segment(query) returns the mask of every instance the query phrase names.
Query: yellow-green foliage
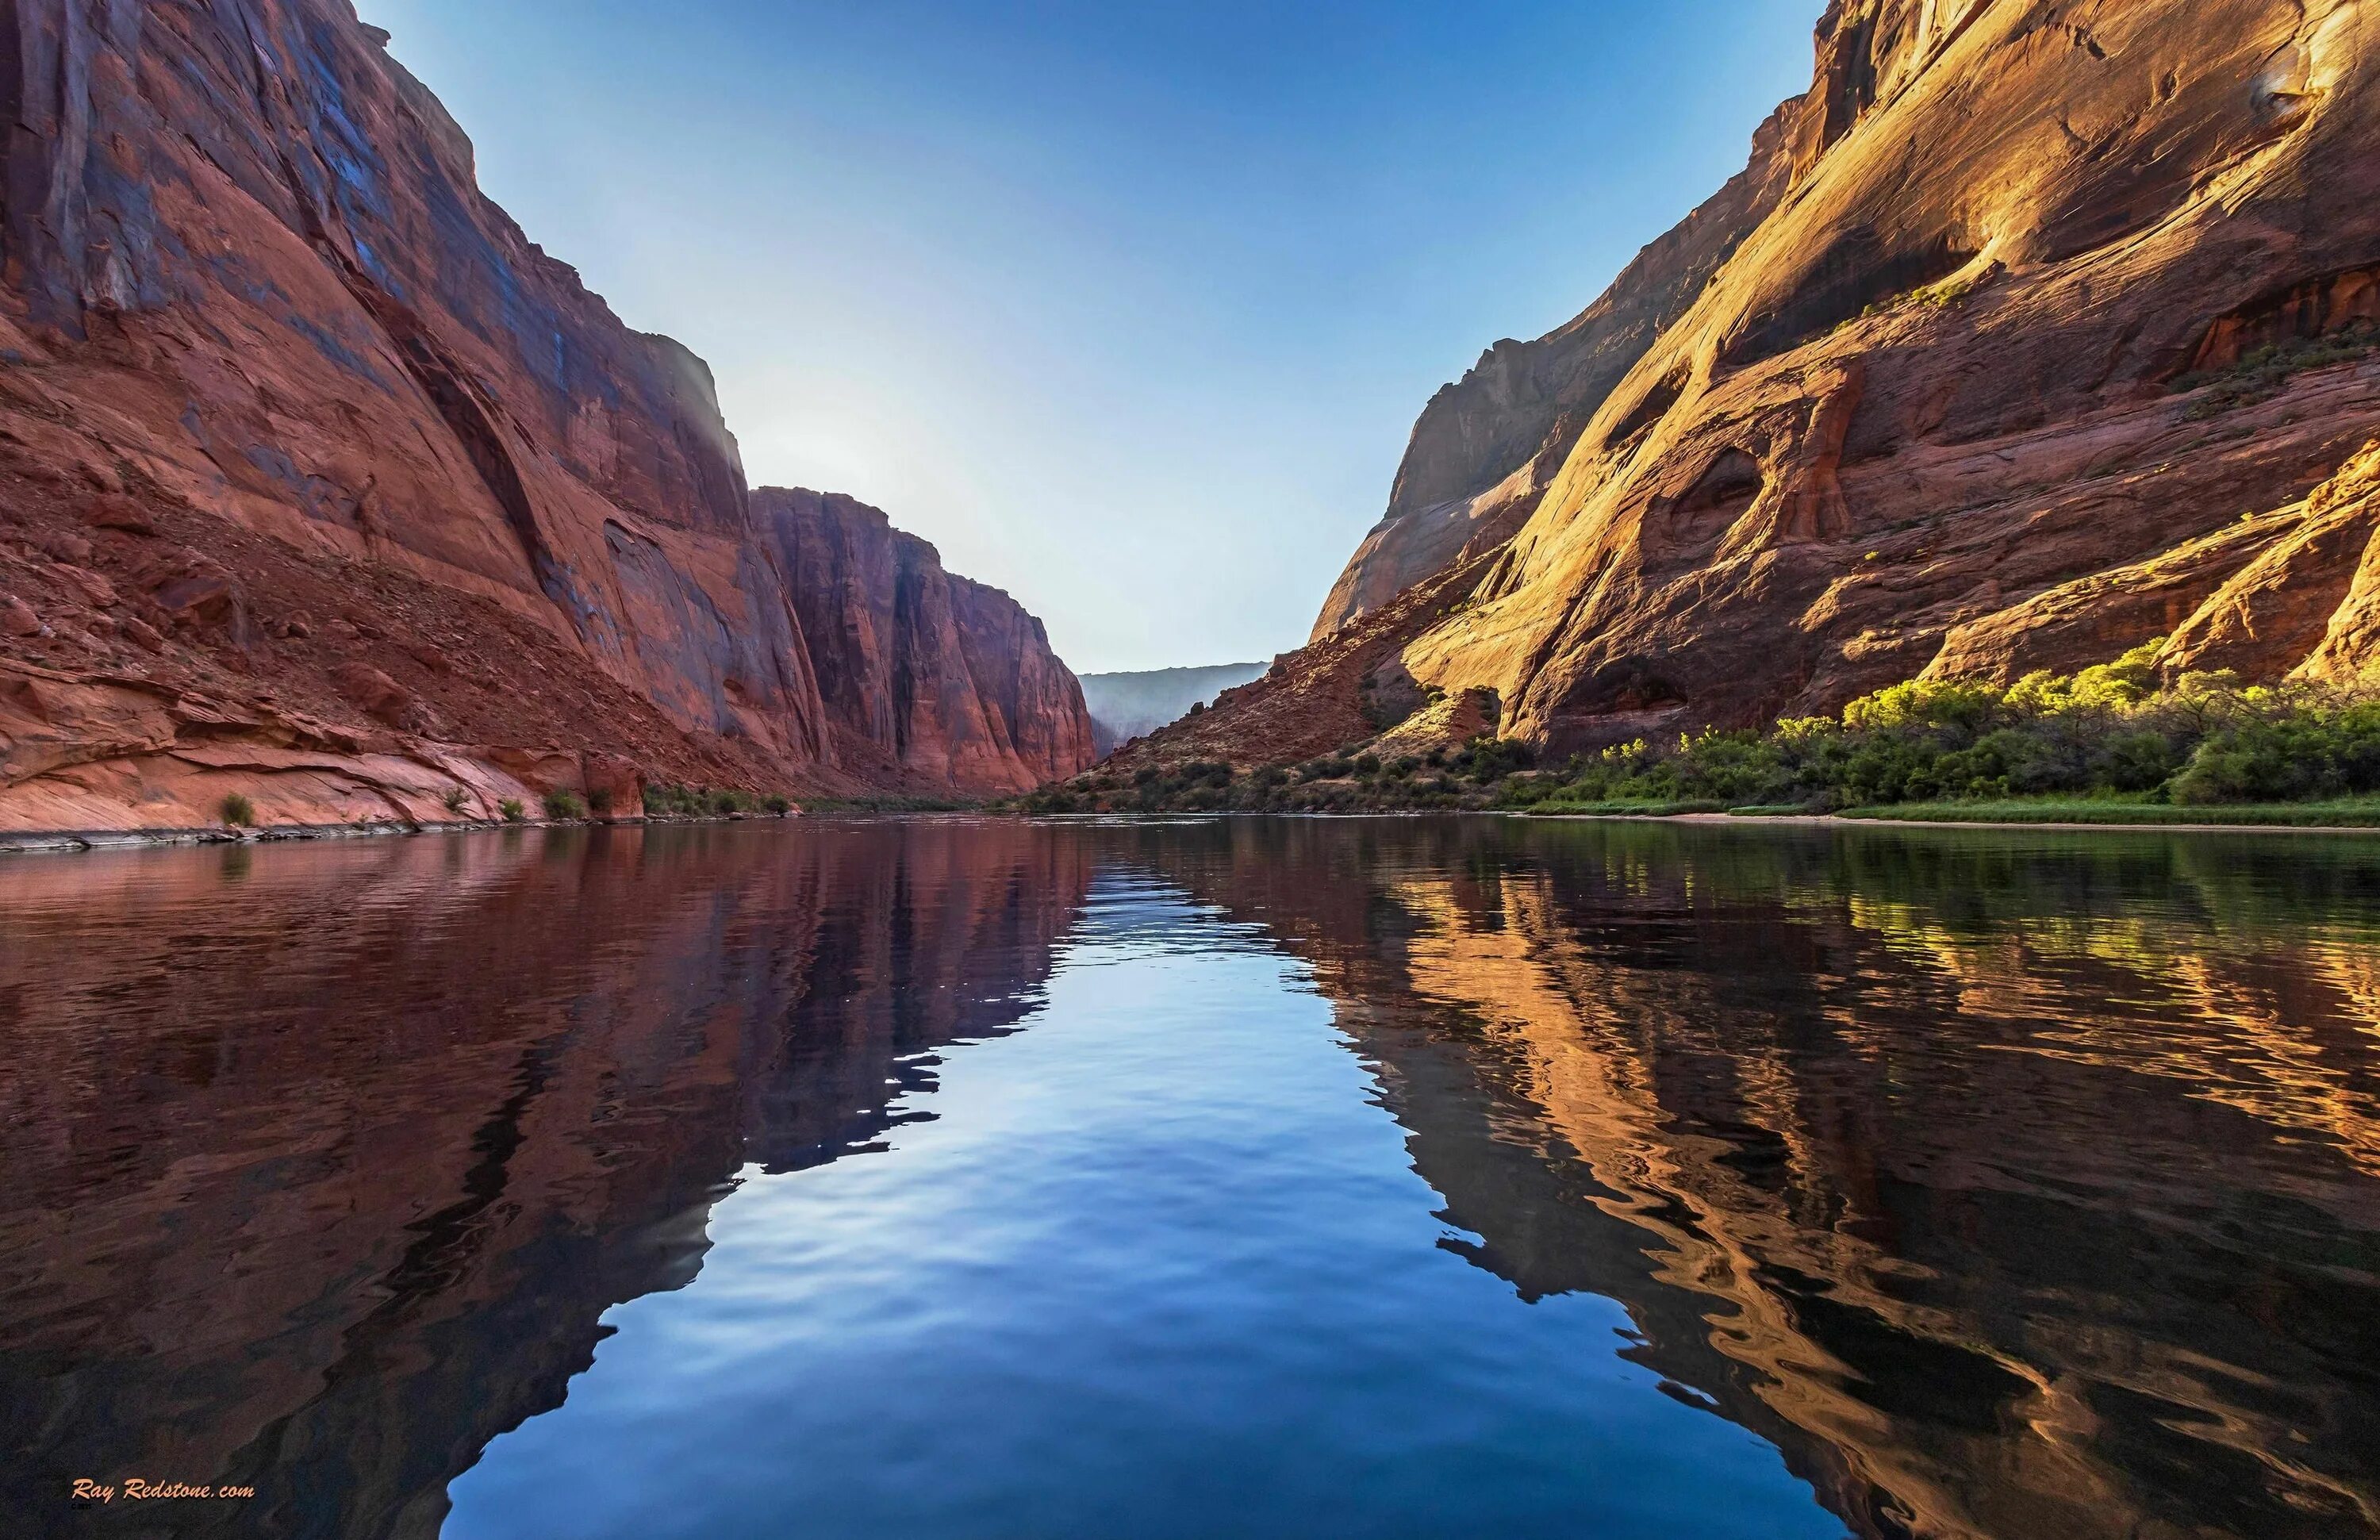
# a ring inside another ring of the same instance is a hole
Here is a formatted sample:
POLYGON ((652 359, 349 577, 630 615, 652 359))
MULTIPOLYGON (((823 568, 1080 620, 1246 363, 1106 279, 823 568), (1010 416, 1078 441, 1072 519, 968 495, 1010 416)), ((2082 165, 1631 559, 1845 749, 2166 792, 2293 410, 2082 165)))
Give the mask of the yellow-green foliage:
POLYGON ((1795 804, 1817 807, 2040 795, 2141 797, 2180 803, 2257 801, 2357 794, 2380 789, 2380 700, 2371 689, 2309 685, 2244 686, 2228 673, 2161 673, 2159 637, 2106 662, 2063 676, 2037 671, 2005 685, 1976 680, 1912 680, 1857 698, 1837 718, 1791 718, 1767 732, 1704 732, 1661 752, 1640 741, 1574 759, 1554 784, 1533 783, 1526 795, 1565 802, 1721 800, 1731 806, 1795 804))

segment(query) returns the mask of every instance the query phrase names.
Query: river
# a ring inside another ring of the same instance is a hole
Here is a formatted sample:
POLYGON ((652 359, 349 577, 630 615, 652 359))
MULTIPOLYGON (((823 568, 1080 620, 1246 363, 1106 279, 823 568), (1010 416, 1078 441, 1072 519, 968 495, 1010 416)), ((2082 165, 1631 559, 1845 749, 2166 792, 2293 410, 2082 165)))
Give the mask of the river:
POLYGON ((1684 826, 1453 818, 1033 822, 952 818, 545 831, 12 858, 0 879, 0 1534, 455 1537, 1290 1536, 2380 1536, 2380 839, 1684 826), (208 1488, 208 1497, 136 1498, 134 1481, 208 1488))

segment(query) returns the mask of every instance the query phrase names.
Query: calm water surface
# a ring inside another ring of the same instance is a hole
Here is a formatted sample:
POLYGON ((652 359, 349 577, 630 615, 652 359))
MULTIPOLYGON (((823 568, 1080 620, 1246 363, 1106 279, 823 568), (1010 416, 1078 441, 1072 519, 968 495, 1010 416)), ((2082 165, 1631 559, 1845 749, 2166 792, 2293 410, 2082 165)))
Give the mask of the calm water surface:
POLYGON ((2380 1535, 2380 841, 1564 824, 1451 819, 1027 824, 953 819, 550 833, 7 861, 0 884, 0 1534, 576 1537, 1415 1535, 2134 1537, 2380 1535), (253 1485, 255 1498, 132 1501, 130 1479, 253 1485), (77 1477, 118 1485, 114 1503, 75 1505, 77 1477))

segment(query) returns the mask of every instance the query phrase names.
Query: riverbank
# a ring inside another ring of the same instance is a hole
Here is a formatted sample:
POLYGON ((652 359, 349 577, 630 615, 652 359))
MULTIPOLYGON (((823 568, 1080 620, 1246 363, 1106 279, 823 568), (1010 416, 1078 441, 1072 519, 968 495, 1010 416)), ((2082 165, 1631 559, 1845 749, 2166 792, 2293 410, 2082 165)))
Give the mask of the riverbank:
MULTIPOLYGON (((2346 804, 2262 805, 2208 807, 1995 804, 1935 804, 1818 813, 1795 810, 1723 809, 1706 805, 1610 804, 1581 808, 1407 807, 1330 813, 1288 810, 1292 817, 1415 817, 1468 812, 1547 821, 1658 822, 1691 825, 1904 828, 2099 832, 2293 833, 2380 835, 2380 799, 2346 804)), ((681 826, 858 814, 905 816, 989 809, 968 805, 929 804, 923 799, 865 799, 806 806, 783 813, 737 812, 719 815, 457 821, 409 824, 388 820, 252 829, 210 828, 0 832, 0 856, 212 844, 231 845, 404 835, 473 833, 511 830, 681 826)), ((1083 816, 1179 818, 1184 810, 1122 811, 1083 816)), ((1201 809, 1205 816, 1251 816, 1243 809, 1201 809)))
POLYGON ((804 809, 795 808, 783 813, 742 811, 715 815, 569 819, 478 819, 408 823, 389 819, 337 824, 280 825, 264 828, 233 828, 222 825, 171 829, 0 831, 0 855, 74 853, 208 844, 245 845, 337 839, 481 832, 531 829, 599 829, 784 820, 802 817, 804 809))
POLYGON ((1726 813, 1697 812, 1678 814, 1646 813, 1554 813, 1512 815, 1551 821, 1626 821, 1743 827, 1749 825, 1785 825, 1812 827, 1947 829, 2007 831, 2022 831, 2085 832, 2313 834, 2380 835, 2380 824, 2189 821, 2141 822, 1993 819, 1869 816, 1865 814, 1794 814, 1745 817, 1726 813))

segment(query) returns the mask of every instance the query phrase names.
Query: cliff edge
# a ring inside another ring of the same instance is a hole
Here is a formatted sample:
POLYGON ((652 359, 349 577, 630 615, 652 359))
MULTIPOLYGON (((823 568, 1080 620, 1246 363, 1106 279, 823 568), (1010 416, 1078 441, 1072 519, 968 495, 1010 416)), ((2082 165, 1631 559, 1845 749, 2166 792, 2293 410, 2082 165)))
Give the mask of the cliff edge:
MULTIPOLYGON (((267 822, 435 818, 456 792, 480 814, 507 794, 632 787, 642 777, 802 792, 1008 793, 1087 764, 1091 732, 1072 678, 1029 615, 918 556, 866 576, 953 595, 898 678, 915 698, 977 698, 885 738, 851 726, 898 703, 826 697, 815 641, 873 616, 910 624, 905 594, 819 567, 750 493, 705 365, 676 342, 632 331, 478 190, 469 139, 343 0, 226 0, 203 7, 18 0, 0 8, 0 91, 9 109, 0 260, 0 829, 130 829, 204 825, 227 790, 251 795, 267 822)), ((844 501, 830 513, 876 540, 883 516, 844 501)))
MULTIPOLYGON (((1410 685, 1433 694, 1494 691, 1501 733, 1554 751, 1817 712, 1908 677, 2075 669, 2165 636, 2172 669, 2234 668, 2250 679, 2359 673, 2374 661, 2373 511, 2357 455, 2380 429, 2380 12, 2341 0, 2152 0, 2063 6, 2012 0, 1834 0, 1818 24, 1813 87, 1763 127, 1747 173, 1638 261, 1597 307, 1539 344, 1500 346, 1423 414, 1386 519, 1342 576, 1307 649, 1246 697, 1410 685), (1403 601, 1392 645, 1355 677, 1332 633, 1388 610, 1403 601)), ((1183 751, 1278 763, 1293 747, 1225 699, 1183 751)))

